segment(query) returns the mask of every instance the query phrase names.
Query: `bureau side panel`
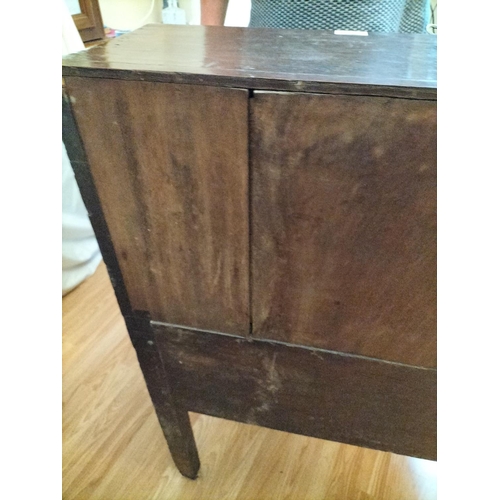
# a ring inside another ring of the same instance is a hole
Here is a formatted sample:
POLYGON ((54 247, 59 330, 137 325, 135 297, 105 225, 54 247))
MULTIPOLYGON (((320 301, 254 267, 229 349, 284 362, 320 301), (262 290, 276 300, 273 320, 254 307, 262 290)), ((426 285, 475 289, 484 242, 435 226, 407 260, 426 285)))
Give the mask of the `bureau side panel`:
POLYGON ((149 312, 152 319, 182 325, 245 335, 249 332, 248 233, 248 93, 244 90, 144 82, 72 77, 65 80, 89 164, 133 310, 149 312))
POLYGON ((257 92, 251 101, 252 257, 253 334, 258 337, 358 354, 420 366, 436 366, 436 102, 390 98, 257 92))

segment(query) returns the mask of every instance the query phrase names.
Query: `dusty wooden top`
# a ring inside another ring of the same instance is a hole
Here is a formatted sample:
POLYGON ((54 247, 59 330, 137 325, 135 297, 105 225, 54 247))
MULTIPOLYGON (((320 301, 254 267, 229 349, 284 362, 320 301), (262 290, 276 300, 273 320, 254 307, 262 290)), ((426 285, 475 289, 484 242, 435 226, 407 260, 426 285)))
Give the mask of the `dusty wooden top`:
POLYGON ((165 25, 153 24, 84 51, 67 56, 63 60, 63 75, 183 83, 271 90, 378 95, 392 95, 402 97, 436 99, 436 36, 424 34, 371 34, 367 36, 335 35, 332 31, 314 30, 293 30, 165 25))

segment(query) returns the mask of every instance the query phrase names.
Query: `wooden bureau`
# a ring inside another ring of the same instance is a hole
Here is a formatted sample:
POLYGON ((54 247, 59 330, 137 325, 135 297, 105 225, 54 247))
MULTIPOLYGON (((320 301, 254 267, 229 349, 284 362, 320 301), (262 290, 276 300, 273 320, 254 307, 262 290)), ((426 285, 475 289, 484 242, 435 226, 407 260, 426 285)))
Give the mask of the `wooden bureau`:
POLYGON ((436 454, 436 38, 429 35, 397 35, 341 36, 321 31, 149 25, 137 31, 63 59, 63 138, 156 411, 174 460, 182 474, 194 479, 200 467, 188 415, 192 411, 291 432, 435 460, 436 454))

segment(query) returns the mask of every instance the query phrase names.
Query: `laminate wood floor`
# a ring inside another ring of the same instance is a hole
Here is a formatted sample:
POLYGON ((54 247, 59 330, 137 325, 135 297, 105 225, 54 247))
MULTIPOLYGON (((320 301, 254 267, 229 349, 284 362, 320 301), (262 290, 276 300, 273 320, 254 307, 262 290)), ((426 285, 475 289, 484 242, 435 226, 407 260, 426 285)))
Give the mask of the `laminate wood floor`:
POLYGON ((182 477, 174 466, 148 394, 134 351, 127 334, 105 267, 102 263, 94 275, 63 299, 63 498, 89 500, 197 499, 294 500, 314 499, 357 500, 379 499, 388 500, 427 500, 436 498, 436 463, 267 429, 196 414, 190 414, 201 461, 200 477, 194 481, 182 477))

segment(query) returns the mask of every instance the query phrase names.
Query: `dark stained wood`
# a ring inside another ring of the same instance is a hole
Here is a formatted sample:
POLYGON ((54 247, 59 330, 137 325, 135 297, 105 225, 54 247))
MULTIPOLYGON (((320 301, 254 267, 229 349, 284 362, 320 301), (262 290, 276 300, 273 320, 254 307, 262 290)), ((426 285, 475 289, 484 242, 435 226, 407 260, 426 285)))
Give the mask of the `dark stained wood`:
POLYGON ((252 296, 253 336, 352 353, 419 366, 435 367, 436 361, 436 102, 387 98, 256 92, 251 102, 252 240, 252 296))
POLYGON ((103 213, 102 208, 89 167, 87 158, 72 111, 70 100, 64 87, 62 95, 62 138, 76 178, 82 198, 87 209, 90 221, 97 239, 102 256, 107 268, 122 315, 126 317, 132 314, 132 310, 125 286, 122 274, 109 232, 108 226, 103 213))
POLYGON ((105 262, 107 267, 120 308, 128 328, 128 332, 135 349, 154 406, 173 459, 180 472, 191 479, 196 478, 200 465, 188 413, 177 405, 171 393, 170 385, 156 347, 148 313, 143 311, 132 311, 124 282, 101 206, 74 118, 68 96, 64 89, 62 105, 63 110, 62 121, 63 139, 85 204, 105 262))
POLYGON ((176 464, 184 475, 196 478, 199 462, 187 412, 193 411, 301 434, 431 459, 436 458, 436 106, 435 37, 407 35, 336 36, 332 32, 160 26, 151 26, 64 59, 63 137, 155 408, 176 464))
POLYGON ((189 417, 188 412, 181 407, 177 399, 172 395, 171 382, 165 371, 153 336, 151 332, 129 330, 129 334, 135 347, 139 363, 145 379, 147 387, 173 459, 180 472, 188 478, 195 479, 199 471, 200 463, 189 417))
POLYGON ((132 311, 124 282, 101 206, 74 118, 68 96, 63 89, 62 111, 62 122, 63 139, 85 204, 105 262, 123 316, 127 325, 129 334, 136 351, 141 368, 154 406, 173 459, 180 472, 187 477, 195 479, 200 465, 190 421, 187 411, 180 409, 172 397, 170 386, 155 344, 148 312, 132 311))
POLYGON ((153 328, 157 344, 166 370, 169 374, 177 404, 188 410, 291 432, 429 459, 436 459, 436 371, 314 349, 310 349, 258 340, 253 340, 203 332, 195 332, 154 324, 153 328))
POLYGON ((240 89, 226 89, 141 82, 71 78, 66 78, 66 85, 85 146, 91 170, 133 310, 147 311, 153 319, 181 325, 245 335, 249 333, 248 267, 248 92, 240 89))
POLYGON ((63 75, 98 77, 237 87, 249 89, 305 91, 309 92, 395 96, 430 99, 436 99, 436 37, 430 35, 404 34, 371 34, 367 37, 334 35, 332 31, 318 31, 232 28, 219 27, 148 25, 136 31, 89 50, 65 57, 63 61, 63 75))

